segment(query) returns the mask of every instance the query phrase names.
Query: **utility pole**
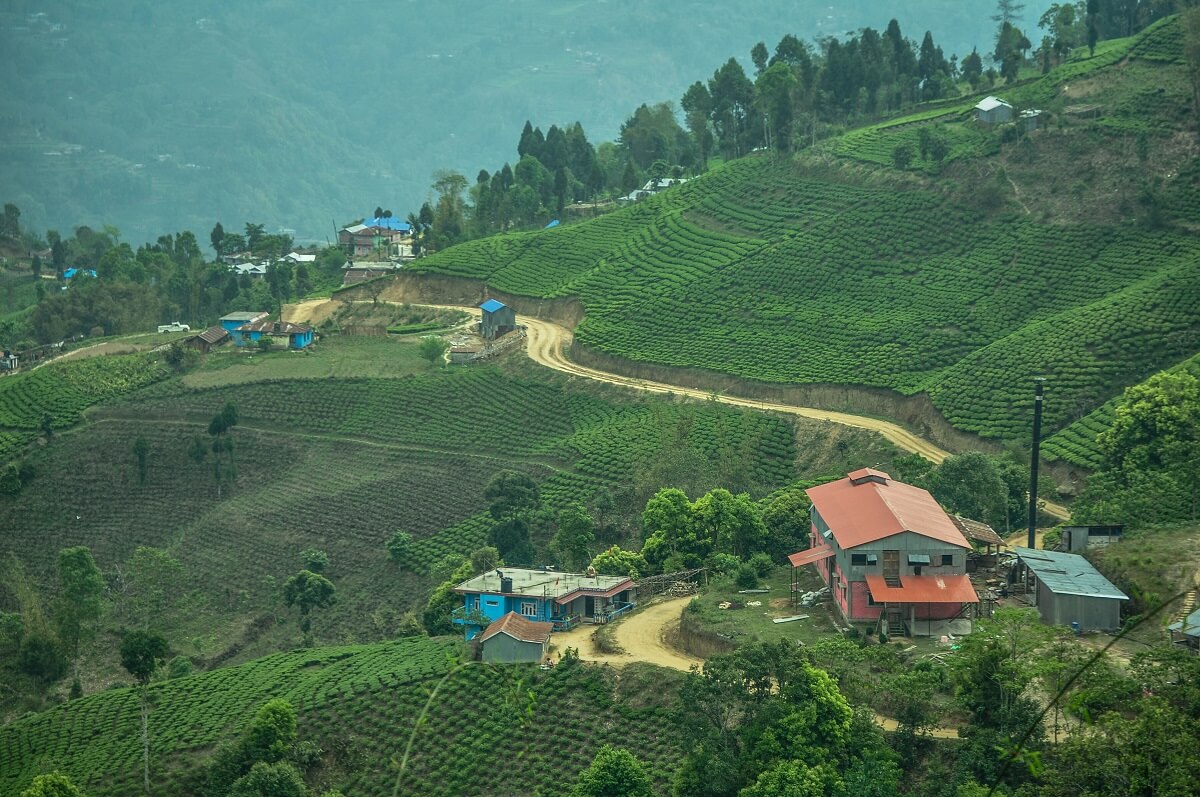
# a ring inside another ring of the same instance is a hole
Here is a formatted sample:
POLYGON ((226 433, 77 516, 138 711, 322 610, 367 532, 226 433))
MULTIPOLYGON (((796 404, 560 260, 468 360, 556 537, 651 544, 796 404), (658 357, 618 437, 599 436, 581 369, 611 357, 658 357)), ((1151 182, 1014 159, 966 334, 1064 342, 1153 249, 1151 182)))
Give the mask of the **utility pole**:
POLYGON ((1044 378, 1039 377, 1034 379, 1035 387, 1034 416, 1031 462, 1031 470, 1029 494, 1028 531, 1027 547, 1031 549, 1036 548, 1036 529, 1040 451, 1040 441, 1043 398, 1044 378))

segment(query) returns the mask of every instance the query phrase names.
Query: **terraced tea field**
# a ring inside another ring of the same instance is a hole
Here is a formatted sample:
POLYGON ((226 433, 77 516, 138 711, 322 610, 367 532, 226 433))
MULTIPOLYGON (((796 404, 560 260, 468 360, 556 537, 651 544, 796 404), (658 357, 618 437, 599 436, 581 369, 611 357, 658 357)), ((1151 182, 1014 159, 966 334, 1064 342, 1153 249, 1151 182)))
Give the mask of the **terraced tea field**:
MULTIPOLYGON (((587 313, 575 332, 576 344, 613 357, 772 384, 840 384, 893 389, 905 395, 924 393, 955 427, 1000 440, 1020 440, 1027 432, 1029 379, 1048 377, 1047 426, 1059 430, 1122 389, 1197 353, 1193 330, 1200 324, 1200 240, 1184 231, 1152 230, 1134 225, 1044 223, 1023 211, 984 213, 942 184, 843 165, 847 159, 887 164, 891 148, 879 136, 913 136, 926 123, 951 127, 953 156, 974 160, 995 149, 989 137, 961 119, 969 104, 941 106, 830 141, 830 152, 782 161, 766 156, 740 159, 696 180, 595 220, 541 232, 500 236, 452 248, 416 262, 413 269, 481 279, 503 292, 536 297, 578 296, 587 313)), ((1024 107, 1057 98, 1066 82, 1105 74, 1112 123, 1176 124, 1173 99, 1187 85, 1172 53, 1178 44, 1177 22, 1168 20, 1128 40, 1105 43, 1093 58, 1077 59, 1010 93, 1024 107), (1154 115, 1143 107, 1151 93, 1158 97, 1154 115)), ((1174 191, 1165 199, 1186 212, 1188 191, 1174 191)))
POLYGON ((50 415, 51 429, 62 429, 76 424, 85 409, 98 403, 111 400, 168 377, 171 373, 158 354, 138 354, 105 358, 104 360, 86 359, 50 363, 44 366, 0 379, 0 463, 5 462, 21 451, 42 427, 44 418, 50 415))
MULTIPOLYGON (((167 549, 184 565, 188 610, 171 629, 171 641, 209 659, 239 643, 235 661, 296 642, 295 615, 282 607, 279 586, 300 567, 299 551, 312 546, 327 552, 339 599, 314 622, 318 641, 367 641, 387 636, 405 610, 424 605, 431 566, 450 553, 467 554, 485 543, 490 524, 483 495, 487 482, 502 468, 526 472, 540 484, 545 505, 554 512, 576 502, 592 504, 603 491, 615 497, 619 523, 640 511, 639 479, 665 453, 702 466, 702 474, 687 482, 703 490, 722 484, 761 496, 797 478, 796 425, 789 419, 703 402, 683 404, 660 399, 607 398, 590 385, 569 385, 535 368, 515 377, 492 367, 443 369, 398 379, 297 379, 193 388, 179 378, 149 386, 119 403, 95 408, 88 423, 62 434, 28 458, 35 475, 20 494, 0 501, 0 557, 15 552, 40 583, 53 584, 56 551, 76 544, 89 546, 102 570, 115 574, 141 545, 167 549), (218 498, 211 462, 195 463, 187 452, 195 436, 207 440, 207 420, 229 401, 239 407, 240 423, 233 433, 238 481, 218 498), (390 560, 384 544, 400 528, 415 540, 401 568, 390 560), (140 483, 132 444, 140 437, 148 443, 147 479, 140 483)), ((101 654, 86 666, 100 684, 121 676, 115 661, 101 654)), ((830 460, 849 455, 806 452, 807 469, 841 469, 853 463, 830 460)), ((630 545, 624 525, 619 525, 620 542, 630 545)))
MULTIPOLYGON (((1118 395, 1043 442, 1043 450, 1047 459, 1064 461, 1090 469, 1099 468, 1103 463, 1103 454, 1097 443, 1097 437, 1110 428, 1115 418, 1115 410, 1121 399, 1118 395)), ((1200 379, 1200 355, 1197 355, 1168 370, 1175 371, 1185 371, 1200 379)))
MULTIPOLYGON (((315 772, 328 785, 356 795, 391 795, 397 773, 385 763, 402 751, 432 685, 461 659, 460 642, 446 639, 417 638, 364 646, 329 647, 273 655, 238 666, 158 683, 149 687, 154 707, 149 716, 153 793, 165 795, 191 794, 216 743, 235 737, 267 699, 282 697, 297 707, 299 736, 328 750, 346 750, 352 754, 315 772)), ((432 707, 426 730, 418 733, 404 781, 405 793, 452 795, 471 793, 547 793, 573 778, 603 744, 614 743, 635 751, 663 786, 680 758, 668 706, 673 699, 679 676, 627 667, 619 684, 611 673, 581 665, 542 673, 535 669, 470 666, 457 672, 432 707), (493 751, 501 746, 523 764, 517 768, 492 766, 493 751), (603 711, 605 722, 593 721, 603 711)), ((139 702, 135 690, 120 688, 80 699, 0 728, 0 794, 16 794, 39 772, 59 768, 94 797, 131 794, 140 790, 139 702)))

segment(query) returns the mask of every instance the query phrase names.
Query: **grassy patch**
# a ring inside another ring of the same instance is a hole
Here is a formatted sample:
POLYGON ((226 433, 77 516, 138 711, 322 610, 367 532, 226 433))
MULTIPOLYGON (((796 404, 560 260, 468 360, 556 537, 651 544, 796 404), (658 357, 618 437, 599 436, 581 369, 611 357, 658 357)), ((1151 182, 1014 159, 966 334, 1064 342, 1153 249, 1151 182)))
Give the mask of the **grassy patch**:
MULTIPOLYGON (((1200 526, 1193 523, 1175 526, 1143 529, 1127 533, 1121 541, 1098 550, 1092 557, 1101 571, 1132 598, 1134 612, 1143 612, 1178 594, 1195 588, 1194 579, 1200 571, 1200 526)), ((1183 605, 1177 601, 1173 607, 1160 614, 1145 632, 1151 636, 1161 636, 1160 630, 1183 605)))
MULTIPOLYGON (((725 639, 732 645, 739 646, 747 643, 792 640, 810 644, 837 632, 829 603, 811 607, 794 607, 791 600, 789 567, 777 567, 759 586, 770 591, 762 594, 741 594, 731 578, 715 580, 685 610, 696 623, 696 627, 725 639), (808 619, 776 624, 771 620, 796 615, 809 615, 808 619), (748 606, 749 602, 760 602, 761 606, 748 606), (730 604, 729 608, 721 609, 720 604, 730 604)), ((815 590, 822 585, 812 568, 805 568, 802 572, 806 589, 815 590)))
POLYGON ((418 356, 416 339, 404 340, 387 337, 357 337, 327 334, 318 345, 306 350, 261 352, 254 350, 238 350, 231 346, 222 347, 207 357, 204 366, 184 378, 184 384, 192 388, 213 388, 231 385, 285 379, 396 378, 429 372, 430 364, 418 356))

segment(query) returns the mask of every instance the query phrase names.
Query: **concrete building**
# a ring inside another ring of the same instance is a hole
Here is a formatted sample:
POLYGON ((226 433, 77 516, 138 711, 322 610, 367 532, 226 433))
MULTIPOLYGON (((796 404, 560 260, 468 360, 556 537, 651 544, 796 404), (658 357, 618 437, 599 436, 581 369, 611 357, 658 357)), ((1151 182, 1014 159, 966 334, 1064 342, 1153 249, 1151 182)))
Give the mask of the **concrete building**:
POLYGON ((467 639, 473 639, 485 628, 508 613, 514 612, 529 620, 552 623, 555 630, 567 630, 581 623, 604 624, 632 609, 636 604, 634 582, 626 577, 561 572, 549 568, 541 569, 505 567, 475 577, 457 586, 454 590, 463 596, 463 606, 453 612, 452 622, 463 627, 467 639))
POLYGON ((1076 631, 1111 630, 1120 628, 1120 604, 1130 598, 1110 582, 1083 557, 1075 554, 1018 547, 1014 549, 1023 571, 1018 572, 1018 578, 1023 578, 1042 619, 1047 624, 1072 627, 1076 631))
POLYGON ((892 479, 887 473, 864 467, 845 478, 806 490, 811 500, 811 548, 789 556, 793 568, 813 564, 825 582, 838 609, 847 621, 881 623, 889 635, 934 635, 946 632, 949 621, 970 618, 979 599, 966 573, 966 559, 971 546, 959 528, 927 491, 892 479))
POLYGON ((544 660, 553 627, 552 623, 529 620, 514 612, 509 613, 491 623, 479 636, 482 661, 496 663, 538 663, 544 660))

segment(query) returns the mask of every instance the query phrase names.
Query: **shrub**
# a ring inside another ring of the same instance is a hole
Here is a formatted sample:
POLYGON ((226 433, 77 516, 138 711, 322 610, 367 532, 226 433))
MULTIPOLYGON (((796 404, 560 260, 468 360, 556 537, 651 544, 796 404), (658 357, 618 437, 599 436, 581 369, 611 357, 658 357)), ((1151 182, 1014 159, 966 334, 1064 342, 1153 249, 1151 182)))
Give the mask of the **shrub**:
POLYGON ((737 586, 741 589, 756 589, 759 585, 759 576, 754 566, 749 563, 745 563, 738 568, 736 579, 737 586))
POLYGON ((770 575, 775 566, 774 562, 768 553, 761 552, 755 554, 748 559, 748 564, 753 567, 756 573, 760 578, 764 578, 770 575))

